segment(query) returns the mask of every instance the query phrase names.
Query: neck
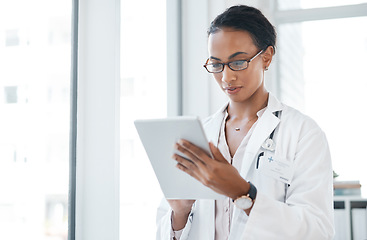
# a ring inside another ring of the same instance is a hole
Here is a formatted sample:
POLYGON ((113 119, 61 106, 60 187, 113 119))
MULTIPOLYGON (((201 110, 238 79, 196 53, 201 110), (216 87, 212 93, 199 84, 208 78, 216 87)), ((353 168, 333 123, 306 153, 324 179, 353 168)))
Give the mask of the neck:
POLYGON ((228 113, 231 119, 234 120, 234 119, 241 120, 248 120, 253 118, 256 117, 257 112, 267 106, 269 94, 266 90, 265 90, 260 93, 255 93, 255 96, 252 96, 251 98, 244 102, 236 102, 230 101, 229 104, 228 109, 228 113))

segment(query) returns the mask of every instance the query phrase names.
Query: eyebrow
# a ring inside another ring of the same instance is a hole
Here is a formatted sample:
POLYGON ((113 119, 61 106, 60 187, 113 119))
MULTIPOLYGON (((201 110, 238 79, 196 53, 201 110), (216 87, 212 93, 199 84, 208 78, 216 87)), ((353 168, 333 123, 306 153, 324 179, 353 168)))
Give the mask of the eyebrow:
MULTIPOLYGON (((228 57, 228 59, 234 58, 235 57, 240 54, 249 54, 245 52, 237 52, 233 54, 228 57)), ((221 61, 221 59, 211 56, 208 58, 216 60, 221 61)))

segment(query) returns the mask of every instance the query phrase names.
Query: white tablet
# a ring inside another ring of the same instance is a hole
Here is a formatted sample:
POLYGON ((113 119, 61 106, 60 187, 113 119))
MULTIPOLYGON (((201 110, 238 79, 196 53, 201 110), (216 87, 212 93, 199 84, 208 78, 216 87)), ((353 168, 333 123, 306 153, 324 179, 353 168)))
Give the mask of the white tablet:
POLYGON ((210 149, 201 122, 198 117, 190 117, 183 116, 161 119, 137 120, 134 123, 157 178, 161 188, 166 198, 171 199, 222 199, 226 196, 217 193, 205 186, 194 178, 175 167, 177 163, 172 157, 174 151, 174 144, 180 139, 186 139, 199 147, 210 153, 210 149))

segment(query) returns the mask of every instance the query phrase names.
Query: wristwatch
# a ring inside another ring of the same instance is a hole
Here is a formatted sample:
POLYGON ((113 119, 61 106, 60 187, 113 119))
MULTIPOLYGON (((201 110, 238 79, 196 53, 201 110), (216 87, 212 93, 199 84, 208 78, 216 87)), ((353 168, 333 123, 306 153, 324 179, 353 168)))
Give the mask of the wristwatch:
POLYGON ((252 206, 257 194, 257 190, 255 186, 250 182, 247 182, 250 184, 250 188, 248 193, 247 195, 243 195, 234 200, 234 202, 235 206, 243 210, 247 210, 248 209, 252 206))

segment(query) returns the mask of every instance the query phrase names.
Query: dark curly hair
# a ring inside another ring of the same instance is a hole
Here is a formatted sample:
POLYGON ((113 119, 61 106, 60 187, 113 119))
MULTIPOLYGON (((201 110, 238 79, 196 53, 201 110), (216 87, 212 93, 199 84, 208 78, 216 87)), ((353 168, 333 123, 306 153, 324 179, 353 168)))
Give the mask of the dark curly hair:
POLYGON ((272 46, 275 52, 276 38, 276 32, 274 27, 262 13, 261 11, 253 7, 248 6, 244 5, 237 5, 229 8, 225 11, 219 15, 212 21, 207 33, 208 33, 208 36, 224 28, 230 28, 236 30, 240 30, 249 32, 252 38, 255 45, 260 49, 265 51, 268 46, 272 46))

